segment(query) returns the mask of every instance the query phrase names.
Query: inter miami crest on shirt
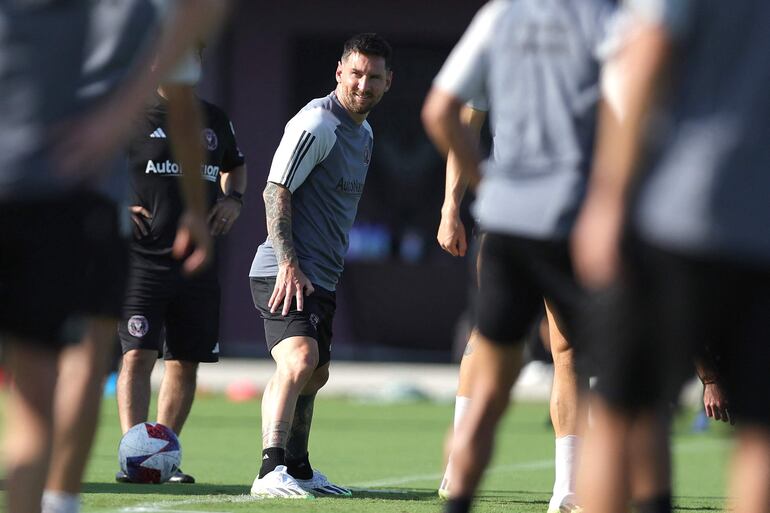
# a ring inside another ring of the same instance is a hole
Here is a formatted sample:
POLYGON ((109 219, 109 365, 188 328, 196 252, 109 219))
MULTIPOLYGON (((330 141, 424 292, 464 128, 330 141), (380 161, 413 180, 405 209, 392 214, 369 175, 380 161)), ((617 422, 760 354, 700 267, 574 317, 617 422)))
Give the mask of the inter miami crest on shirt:
POLYGON ((202 133, 203 137, 204 143, 208 151, 214 151, 218 146, 218 138, 215 132, 210 128, 205 128, 202 133))

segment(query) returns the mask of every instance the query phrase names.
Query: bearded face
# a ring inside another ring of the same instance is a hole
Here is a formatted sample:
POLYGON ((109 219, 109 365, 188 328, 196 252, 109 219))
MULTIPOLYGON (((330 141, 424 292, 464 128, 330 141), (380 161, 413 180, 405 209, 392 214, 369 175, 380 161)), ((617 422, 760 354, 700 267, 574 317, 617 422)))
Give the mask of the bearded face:
POLYGON ((370 56, 354 51, 338 63, 336 74, 337 83, 336 94, 341 104, 359 121, 363 121, 368 113, 381 99, 384 94, 390 87, 393 73, 386 68, 384 58, 377 56, 370 56))

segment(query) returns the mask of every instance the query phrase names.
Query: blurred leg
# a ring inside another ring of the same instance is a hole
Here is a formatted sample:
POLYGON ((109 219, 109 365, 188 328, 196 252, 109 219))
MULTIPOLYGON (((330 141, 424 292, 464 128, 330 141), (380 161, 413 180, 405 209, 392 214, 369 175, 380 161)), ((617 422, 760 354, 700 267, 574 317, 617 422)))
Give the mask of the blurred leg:
POLYGON ((550 346, 554 364, 554 374, 550 402, 550 413, 555 435, 555 471, 553 493, 549 505, 549 510, 558 510, 560 506, 566 502, 576 504, 576 478, 580 440, 578 435, 586 421, 586 409, 581 403, 581 389, 587 389, 587 383, 581 385, 577 374, 574 350, 565 337, 550 307, 546 303, 546 311, 548 319, 550 346))
POLYGON ((733 461, 730 483, 730 497, 735 498, 730 510, 736 513, 761 513, 770 511, 770 432, 767 428, 756 425, 742 427, 738 435, 738 441, 733 461))
POLYGON ((663 413, 661 407, 661 411, 647 410, 636 414, 629 433, 627 466, 629 475, 629 485, 630 495, 639 513, 659 513, 670 511, 671 489, 671 472, 669 438, 669 416, 663 413))
POLYGON ((631 420, 621 413, 608 405, 599 397, 592 395, 591 404, 593 424, 586 434, 584 442, 583 453, 591 456, 581 459, 578 475, 578 495, 582 498, 585 511, 593 513, 619 513, 627 510, 629 498, 628 490, 627 467, 628 458, 627 447, 628 435, 630 430, 631 420))
POLYGON ((115 337, 117 320, 107 318, 91 319, 85 335, 81 343, 64 348, 61 354, 59 365, 59 381, 56 389, 54 414, 55 418, 53 449, 46 490, 78 494, 97 426, 102 397, 103 386, 115 337))
POLYGON ((41 499, 49 465, 53 435, 53 398, 57 375, 58 354, 53 351, 30 346, 22 341, 14 340, 4 346, 7 350, 6 361, 14 382, 10 390, 6 415, 5 453, 6 461, 6 500, 9 513, 38 513, 41 507, 41 499))
POLYGON ((471 393, 471 405, 454 438, 452 455, 453 461, 450 479, 452 483, 451 498, 471 498, 476 490, 484 470, 492 454, 493 440, 497 425, 509 402, 511 388, 522 366, 522 349, 520 345, 510 346, 497 345, 479 335, 475 351, 474 376, 471 393))
POLYGON ((451 471, 451 454, 452 438, 462 420, 467 412, 470 405, 470 396, 473 377, 474 353, 478 337, 478 332, 475 328, 470 334, 460 365, 458 381, 458 386, 456 394, 453 424, 451 429, 448 432, 445 439, 445 459, 446 465, 443 478, 439 490, 439 494, 445 498, 448 496, 449 485, 449 478, 451 471))

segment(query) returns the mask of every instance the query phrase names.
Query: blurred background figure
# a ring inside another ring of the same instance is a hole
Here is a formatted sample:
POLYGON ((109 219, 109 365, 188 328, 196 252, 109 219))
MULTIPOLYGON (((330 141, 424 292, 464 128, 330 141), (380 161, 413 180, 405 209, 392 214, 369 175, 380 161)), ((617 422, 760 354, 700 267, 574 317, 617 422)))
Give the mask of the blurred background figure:
POLYGON ((627 3, 633 20, 618 58, 622 121, 607 110, 602 113, 590 190, 574 238, 575 265, 584 284, 599 290, 594 321, 601 365, 597 390, 592 406, 595 424, 585 448, 591 455, 581 470, 580 489, 588 512, 601 513, 625 511, 633 497, 636 510, 645 513, 671 511, 671 491, 667 404, 676 399, 682 381, 691 374, 692 361, 712 352, 722 356, 721 374, 729 406, 718 414, 740 419, 731 482, 732 512, 761 512, 770 509, 770 361, 770 242, 767 229, 770 152, 766 143, 770 134, 770 3, 750 0, 732 3, 632 0, 627 3))
MULTIPOLYGON (((562 1, 537 2, 497 0, 489 3, 479 12, 438 75, 422 112, 427 132, 442 151, 450 150, 472 186, 480 181, 475 213, 485 234, 480 246, 479 290, 475 310, 479 334, 474 356, 470 406, 454 435, 447 513, 467 512, 491 452, 496 426, 508 403, 511 388, 522 365, 521 340, 539 311, 544 297, 554 322, 569 340, 575 335, 577 317, 584 297, 572 274, 567 242, 589 173, 596 105, 599 99, 599 50, 612 10, 611 4, 599 1, 576 4, 562 1), (494 138, 494 158, 486 162, 483 180, 479 173, 479 156, 470 132, 460 119, 461 105, 482 95, 488 97, 494 138)), ((572 429, 556 435, 564 435, 572 447, 570 463, 576 458, 577 385, 573 371, 573 396, 562 398, 573 404, 554 415, 572 417, 572 429)), ((559 486, 549 510, 581 511, 577 497, 561 491, 571 485, 559 486)))
MULTIPOLYGON (((92 2, 66 1, 4 2, 0 8, 3 25, 0 72, 0 155, 0 330, 5 338, 3 356, 14 381, 6 414, 6 499, 9 512, 37 512, 43 507, 47 512, 78 512, 78 492, 95 429, 101 396, 101 385, 122 299, 127 257, 118 202, 125 191, 112 159, 129 134, 133 116, 141 107, 162 73, 166 73, 192 41, 186 30, 197 29, 203 34, 218 23, 224 10, 221 2, 190 1, 168 18, 165 29, 150 45, 156 10, 145 2, 92 2), (159 56, 157 70, 150 70, 150 54, 159 56)), ((175 251, 189 256, 184 266, 192 272, 207 263, 210 241, 205 222, 200 184, 186 180, 187 208, 175 251)))
MULTIPOLYGON (((587 379, 578 376, 573 348, 561 332, 552 311, 539 314, 533 323, 539 326, 544 318, 549 335, 548 350, 551 354, 554 372, 550 403, 550 415, 555 435, 555 474, 553 492, 548 509, 549 513, 557 512, 577 502, 575 486, 579 443, 578 430, 585 421, 585 410, 579 402, 579 389, 588 387, 587 379)), ((465 228, 460 215, 460 206, 467 187, 467 178, 461 171, 451 149, 447 156, 444 203, 442 208, 437 240, 443 249, 454 256, 465 256, 468 246, 465 228)), ((453 424, 453 430, 457 429, 469 407, 473 378, 474 350, 479 331, 473 329, 467 341, 460 365, 453 424)), ((478 140, 488 109, 488 102, 483 98, 475 98, 461 110, 461 121, 472 130, 474 143, 478 140)), ((448 498, 450 494, 451 454, 447 458, 447 464, 438 492, 441 497, 448 498)), ((479 259, 476 263, 477 272, 483 264, 479 259)), ((483 245, 483 234, 477 243, 478 247, 483 245)))

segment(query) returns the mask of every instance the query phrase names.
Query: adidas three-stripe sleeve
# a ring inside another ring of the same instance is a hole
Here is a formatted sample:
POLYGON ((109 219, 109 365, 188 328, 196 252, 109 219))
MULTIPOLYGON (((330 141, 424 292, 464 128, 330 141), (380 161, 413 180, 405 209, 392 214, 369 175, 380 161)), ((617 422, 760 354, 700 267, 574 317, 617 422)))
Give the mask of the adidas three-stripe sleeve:
POLYGON ((293 193, 305 180, 316 166, 326 158, 336 142, 336 136, 335 132, 338 122, 328 111, 318 108, 301 111, 287 123, 282 139, 274 155, 269 174, 268 181, 285 186, 293 193))

